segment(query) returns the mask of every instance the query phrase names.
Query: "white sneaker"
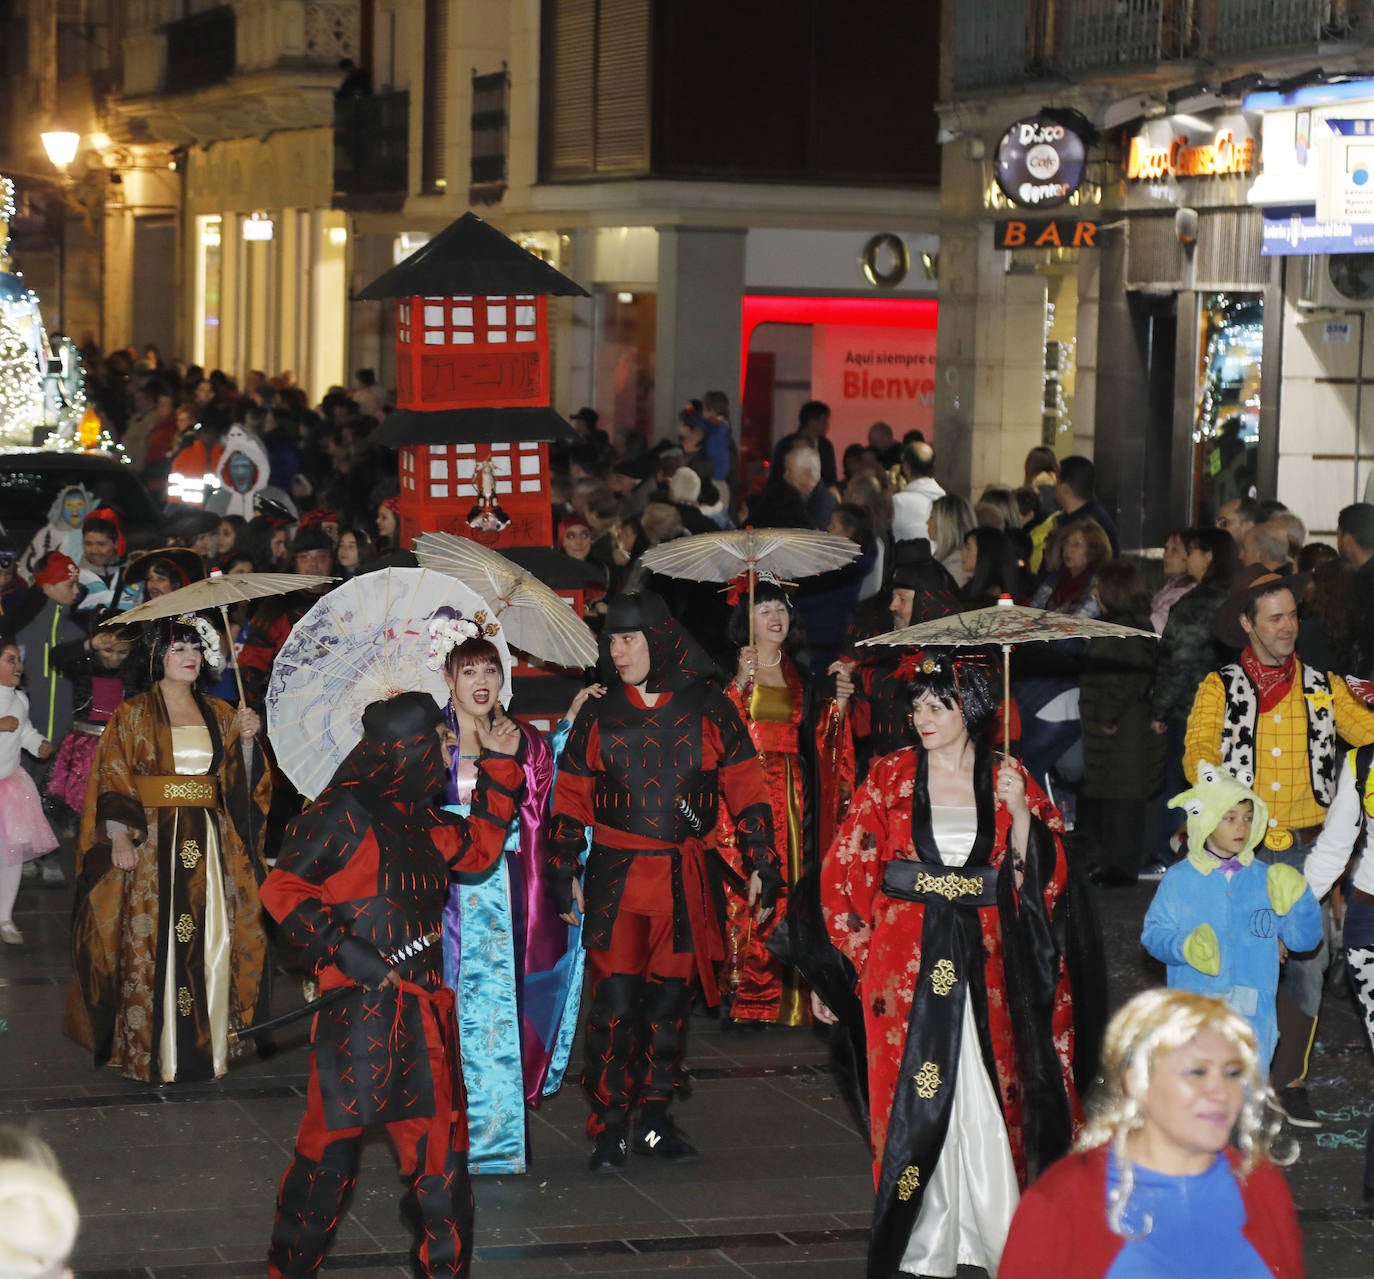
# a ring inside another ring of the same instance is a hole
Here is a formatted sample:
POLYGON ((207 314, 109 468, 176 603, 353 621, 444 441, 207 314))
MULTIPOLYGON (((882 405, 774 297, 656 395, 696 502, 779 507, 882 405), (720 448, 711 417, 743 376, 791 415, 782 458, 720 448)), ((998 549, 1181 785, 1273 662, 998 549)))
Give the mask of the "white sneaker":
POLYGON ((24 941, 23 933, 9 920, 0 921, 0 942, 10 945, 22 945, 24 941))

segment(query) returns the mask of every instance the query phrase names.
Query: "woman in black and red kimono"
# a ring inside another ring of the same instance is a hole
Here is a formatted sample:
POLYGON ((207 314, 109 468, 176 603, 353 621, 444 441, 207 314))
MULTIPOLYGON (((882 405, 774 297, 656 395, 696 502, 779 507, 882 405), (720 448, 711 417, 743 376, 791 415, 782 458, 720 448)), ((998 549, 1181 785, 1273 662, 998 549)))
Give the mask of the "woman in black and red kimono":
POLYGON ((990 667, 926 653, 909 687, 920 750, 911 746, 875 762, 822 866, 822 904, 831 940, 855 965, 869 1048, 871 1128, 877 1198, 869 1262, 869 1279, 890 1279, 897 1271, 952 1277, 961 1263, 994 1271, 1026 1176, 1067 1151, 1079 1105, 1075 1086, 1073 1010, 1066 967, 1050 921, 1068 878, 1059 815, 1015 761, 995 760, 984 731, 999 704, 990 667))
POLYGON ((468 818, 439 811, 445 776, 444 748, 455 740, 432 696, 408 692, 365 709, 362 737, 316 802, 287 826, 281 856, 260 890, 264 907, 281 923, 281 934, 308 951, 324 991, 348 986, 352 992, 316 1017, 306 1111, 296 1138, 295 1156, 281 1183, 268 1262, 272 1279, 306 1279, 318 1271, 355 1179, 364 1128, 383 1123, 411 1185, 407 1198, 416 1231, 415 1274, 456 1279, 470 1271, 473 1209, 466 1159, 468 1136, 453 994, 443 983, 442 948, 437 943, 451 872, 484 870, 499 857, 523 787, 523 772, 514 756, 521 739, 513 721, 479 730, 479 777, 468 818))

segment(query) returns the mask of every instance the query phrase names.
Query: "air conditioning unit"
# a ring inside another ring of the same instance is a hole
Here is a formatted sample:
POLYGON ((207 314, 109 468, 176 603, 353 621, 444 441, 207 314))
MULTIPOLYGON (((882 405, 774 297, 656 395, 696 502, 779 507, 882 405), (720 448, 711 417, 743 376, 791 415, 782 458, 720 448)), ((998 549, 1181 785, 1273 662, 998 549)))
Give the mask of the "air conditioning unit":
POLYGON ((1374 309, 1374 254, 1309 255, 1305 257, 1296 304, 1301 308, 1311 310, 1351 311, 1374 309))

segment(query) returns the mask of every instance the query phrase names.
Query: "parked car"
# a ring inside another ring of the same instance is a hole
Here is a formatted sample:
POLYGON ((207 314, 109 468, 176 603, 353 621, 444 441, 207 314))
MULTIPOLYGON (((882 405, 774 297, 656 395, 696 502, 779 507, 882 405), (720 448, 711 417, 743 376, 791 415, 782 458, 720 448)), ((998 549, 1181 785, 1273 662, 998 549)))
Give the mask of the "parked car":
POLYGON ((148 549, 162 544, 163 516, 134 468, 103 452, 63 452, 30 448, 7 447, 0 449, 0 523, 12 548, 21 553, 39 529, 48 523, 50 510, 60 490, 79 483, 92 493, 98 505, 112 507, 119 514, 129 551, 148 549))

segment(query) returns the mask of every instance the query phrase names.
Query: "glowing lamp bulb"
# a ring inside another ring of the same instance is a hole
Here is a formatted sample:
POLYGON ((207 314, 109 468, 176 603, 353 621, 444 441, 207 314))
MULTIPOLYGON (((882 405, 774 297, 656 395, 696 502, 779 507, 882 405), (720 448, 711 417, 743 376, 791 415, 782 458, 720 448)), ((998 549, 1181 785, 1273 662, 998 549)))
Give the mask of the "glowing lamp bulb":
POLYGON ((100 443, 102 428, 100 420, 94 409, 88 405, 83 414, 78 429, 78 440, 83 448, 89 450, 95 449, 100 443))

